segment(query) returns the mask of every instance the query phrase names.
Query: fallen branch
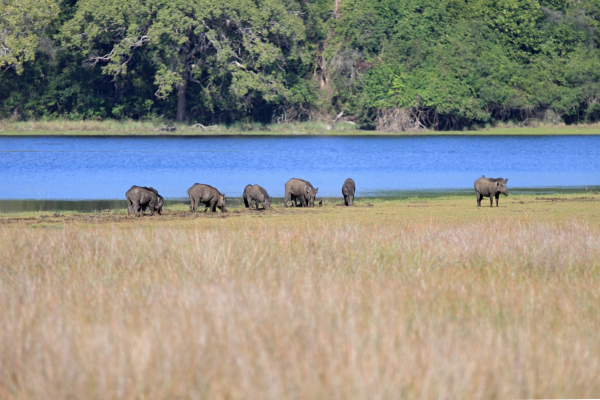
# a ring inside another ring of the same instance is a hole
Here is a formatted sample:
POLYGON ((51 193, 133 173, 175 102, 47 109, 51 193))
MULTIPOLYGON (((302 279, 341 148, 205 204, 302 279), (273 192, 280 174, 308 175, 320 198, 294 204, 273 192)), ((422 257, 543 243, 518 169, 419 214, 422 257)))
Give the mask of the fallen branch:
POLYGON ((217 128, 217 125, 209 126, 205 126, 199 123, 196 124, 188 128, 191 129, 193 129, 197 127, 198 127, 202 130, 211 130, 217 128))
POLYGON ((335 129, 335 126, 338 120, 343 116, 344 112, 343 111, 341 112, 333 119, 332 124, 332 129, 335 129))
POLYGON ((177 130, 176 126, 172 126, 166 125, 165 126, 155 129, 155 131, 161 131, 172 132, 177 130))

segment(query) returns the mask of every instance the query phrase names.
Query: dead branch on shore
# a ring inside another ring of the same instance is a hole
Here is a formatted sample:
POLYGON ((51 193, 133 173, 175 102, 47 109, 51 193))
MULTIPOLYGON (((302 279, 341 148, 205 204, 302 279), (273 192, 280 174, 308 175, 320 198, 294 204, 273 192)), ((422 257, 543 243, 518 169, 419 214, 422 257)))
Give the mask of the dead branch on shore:
POLYGON ((209 130, 210 130, 214 129, 218 127, 217 125, 208 126, 204 126, 203 124, 198 123, 194 125, 189 127, 189 129, 199 128, 204 131, 209 130))
POLYGON ((155 131, 173 132, 177 130, 176 126, 172 126, 166 125, 165 126, 155 129, 155 131))

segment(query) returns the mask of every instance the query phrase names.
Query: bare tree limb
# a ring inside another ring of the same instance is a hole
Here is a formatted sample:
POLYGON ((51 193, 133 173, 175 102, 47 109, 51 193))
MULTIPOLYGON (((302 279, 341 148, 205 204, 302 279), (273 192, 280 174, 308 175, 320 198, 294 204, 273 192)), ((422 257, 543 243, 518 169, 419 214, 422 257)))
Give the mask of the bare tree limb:
POLYGON ((333 119, 332 124, 332 129, 334 129, 336 124, 339 119, 343 116, 344 112, 343 111, 341 112, 333 119))

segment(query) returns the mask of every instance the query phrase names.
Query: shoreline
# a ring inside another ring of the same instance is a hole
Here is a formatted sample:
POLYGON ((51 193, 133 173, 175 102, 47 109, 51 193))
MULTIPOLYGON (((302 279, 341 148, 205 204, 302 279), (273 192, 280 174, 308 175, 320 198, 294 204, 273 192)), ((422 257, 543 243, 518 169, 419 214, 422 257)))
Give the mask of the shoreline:
POLYGON ((477 130, 453 131, 390 132, 381 132, 373 130, 362 130, 351 127, 340 129, 321 130, 311 128, 301 131, 289 125, 273 126, 265 130, 253 130, 219 129, 204 131, 191 130, 185 127, 173 132, 167 132, 135 128, 131 129, 116 127, 113 123, 112 128, 100 129, 96 125, 91 129, 71 129, 70 127, 53 129, 8 129, 0 130, 0 137, 153 137, 286 137, 305 136, 328 137, 337 136, 358 137, 362 136, 379 137, 420 137, 443 136, 553 136, 557 135, 574 136, 583 135, 587 136, 600 135, 600 125, 553 126, 532 128, 528 127, 502 127, 477 130))
MULTIPOLYGON (((62 212, 70 213, 93 214, 106 212, 117 213, 125 213, 127 209, 125 199, 88 200, 58 200, 10 199, 0 199, 0 215, 8 216, 27 215, 43 215, 47 213, 62 212)), ((458 200, 462 201, 471 198, 475 201, 475 192, 465 190, 461 192, 434 193, 430 192, 419 195, 413 192, 406 195, 370 197, 371 196, 355 197, 355 203, 359 206, 369 204, 395 203, 400 205, 411 203, 442 203, 452 200, 458 200)), ((583 197, 596 199, 600 192, 600 186, 590 186, 587 191, 585 188, 568 190, 552 189, 524 191, 517 189, 509 191, 509 197, 501 196, 501 201, 510 201, 514 199, 529 200, 551 196, 555 199, 566 200, 583 197)), ((189 205, 189 199, 165 199, 165 210, 185 211, 189 205)), ((322 200, 324 207, 338 206, 344 203, 342 197, 321 197, 316 199, 317 203, 322 200)), ((242 197, 228 197, 228 208, 232 210, 244 210, 242 197)), ((278 209, 283 209, 283 197, 273 197, 272 207, 278 209)), ((316 203, 315 208, 321 208, 316 203)))

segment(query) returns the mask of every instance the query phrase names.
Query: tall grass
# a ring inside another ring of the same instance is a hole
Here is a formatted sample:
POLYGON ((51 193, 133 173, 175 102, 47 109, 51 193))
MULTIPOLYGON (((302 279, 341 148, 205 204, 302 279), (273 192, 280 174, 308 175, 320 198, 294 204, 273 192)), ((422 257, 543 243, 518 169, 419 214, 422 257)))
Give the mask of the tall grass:
POLYGON ((257 221, 251 223, 226 220, 210 227, 142 226, 66 227, 55 230, 0 226, 0 398, 56 398, 117 399, 128 398, 331 399, 597 397, 600 392, 600 291, 600 232, 582 223, 555 224, 493 221, 478 223, 410 222, 395 227, 364 223, 295 221, 294 226, 257 221))
POLYGON ((594 135, 600 134, 600 123, 573 125, 538 123, 533 123, 525 127, 511 122, 482 126, 477 129, 465 131, 441 131, 427 130, 396 132, 385 132, 366 129, 359 124, 345 121, 338 122, 334 128, 330 121, 314 121, 264 124, 255 122, 235 122, 228 125, 222 124, 210 125, 208 129, 203 128, 193 123, 176 123, 160 118, 153 121, 119 120, 87 120, 77 121, 58 119, 54 120, 24 121, 0 120, 0 135, 151 135, 319 135, 323 134, 330 135, 479 135, 577 135, 585 134, 594 135), (176 126, 176 131, 158 129, 167 126, 176 126))
MULTIPOLYGON (((95 133, 118 134, 173 134, 177 135, 210 134, 239 134, 243 133, 280 134, 297 134, 322 133, 329 132, 332 128, 331 124, 324 122, 311 122, 276 124, 247 123, 239 122, 228 125, 214 125, 205 130, 195 124, 181 123, 168 123, 163 120, 152 121, 118 120, 88 120, 76 121, 60 120, 36 121, 0 121, 0 132, 11 132, 28 134, 28 132, 59 133, 95 133), (157 129, 166 125, 177 127, 176 131, 161 131, 157 129)), ((346 122, 340 122, 336 125, 335 132, 352 131, 358 130, 358 125, 346 122)))
POLYGON ((51 132, 55 131, 64 132, 74 131, 78 132, 97 131, 117 133, 136 132, 150 132, 155 130, 161 124, 148 121, 140 121, 128 120, 124 121, 112 120, 84 120, 78 121, 64 120, 35 121, 16 121, 12 122, 6 121, 0 125, 1 129, 9 131, 25 132, 32 131, 42 131, 51 132))

